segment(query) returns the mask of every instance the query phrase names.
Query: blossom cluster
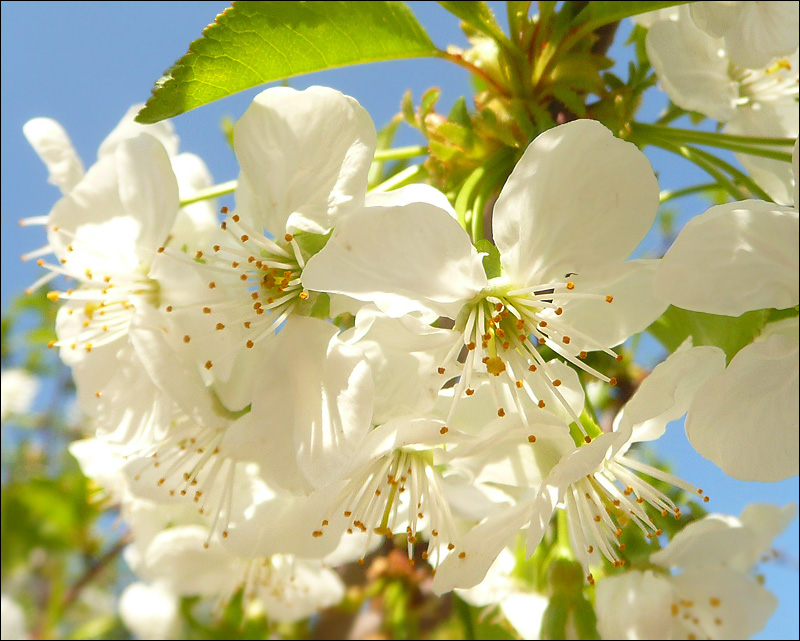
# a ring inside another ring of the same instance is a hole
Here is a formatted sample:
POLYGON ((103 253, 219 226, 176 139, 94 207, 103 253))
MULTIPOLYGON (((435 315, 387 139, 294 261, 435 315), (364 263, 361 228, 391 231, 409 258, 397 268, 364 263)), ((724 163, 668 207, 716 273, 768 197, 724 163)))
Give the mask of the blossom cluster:
MULTIPOLYGON (((300 91, 280 86, 260 93, 235 125, 232 142, 240 168, 232 210, 195 197, 212 184, 202 159, 180 151, 170 125, 136 125, 131 111, 100 146, 97 162, 85 171, 64 130, 52 120, 34 119, 24 129, 63 195, 48 216, 25 221, 45 225, 47 245, 27 255, 48 269, 36 287, 65 276, 69 287, 48 294, 59 306, 55 347, 72 372, 81 409, 92 419, 97 435, 70 447, 85 471, 118 500, 134 538, 125 559, 143 581, 127 592, 121 605, 152 598, 156 631, 140 630, 142 636, 166 635, 180 596, 228 598, 241 588, 274 620, 294 622, 342 600, 345 588, 333 568, 365 557, 386 537, 398 537, 432 567, 437 595, 456 589, 477 603, 520 597, 503 567, 521 532, 526 557, 542 546, 558 511, 586 583, 596 584, 599 630, 610 638, 662 636, 668 630, 716 638, 760 630, 775 600, 748 572, 794 514, 761 505, 739 518, 715 516, 691 524, 658 553, 663 519, 681 519, 681 509, 664 488, 670 486, 707 501, 702 489, 639 459, 632 446, 660 438, 668 423, 688 413, 686 429, 693 446, 731 475, 748 480, 776 480, 797 474, 798 316, 775 322, 728 363, 722 349, 685 343, 650 373, 608 426, 600 427, 586 403, 585 379, 613 387, 619 345, 651 325, 670 306, 736 317, 747 310, 796 308, 798 301, 797 146, 794 155, 794 193, 783 167, 763 184, 778 203, 752 199, 715 206, 689 223, 662 260, 629 258, 656 220, 659 185, 645 154, 596 121, 580 119, 546 130, 525 148, 492 207, 492 251, 476 248, 446 196, 429 185, 367 190, 378 138, 370 116, 354 99, 322 86, 300 91), (612 574, 625 565, 625 531, 636 531, 653 542, 652 569, 612 574), (631 619, 608 616, 624 600, 631 619), (505 583, 486 596, 499 571, 505 583)), ((796 137, 798 131, 765 129, 789 118, 762 118, 797 99, 797 47, 771 52, 767 60, 740 59, 735 33, 697 27, 700 4, 650 26, 647 51, 674 103, 709 114, 736 133, 796 137), (714 50, 708 58, 735 96, 718 106, 679 71, 698 69, 699 62, 670 59, 714 50), (660 49, 675 32, 710 44, 660 49), (731 50, 731 62, 718 56, 723 44, 731 50)))

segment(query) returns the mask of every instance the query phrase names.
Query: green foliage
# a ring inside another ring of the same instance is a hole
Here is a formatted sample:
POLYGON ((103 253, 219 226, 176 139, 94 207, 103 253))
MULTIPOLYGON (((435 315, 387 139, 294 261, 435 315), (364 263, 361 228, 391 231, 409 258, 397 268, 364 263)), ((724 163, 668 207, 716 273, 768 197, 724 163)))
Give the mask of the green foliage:
POLYGON ((485 2, 472 0, 468 1, 443 1, 439 0, 438 3, 447 10, 459 18, 464 22, 486 35, 498 40, 505 40, 505 37, 491 10, 485 2))
POLYGON ((755 310, 736 317, 723 316, 685 310, 670 305, 665 313, 647 329, 670 353, 676 350, 687 337, 691 336, 694 346, 707 345, 719 347, 725 352, 728 362, 741 349, 752 342, 760 333, 770 316, 770 310, 755 310))
POLYGON ((685 1, 678 2, 650 1, 636 1, 624 0, 622 1, 594 1, 586 3, 586 7, 582 14, 588 17, 587 23, 593 29, 628 17, 677 5, 686 4, 685 1))
POLYGON ((435 55, 437 50, 408 7, 403 2, 347 2, 343 1, 305 2, 263 2, 241 1, 222 13, 204 30, 203 37, 191 43, 188 52, 157 82, 152 95, 136 119, 145 124, 157 122, 245 89, 269 82, 307 73, 354 64, 435 55))

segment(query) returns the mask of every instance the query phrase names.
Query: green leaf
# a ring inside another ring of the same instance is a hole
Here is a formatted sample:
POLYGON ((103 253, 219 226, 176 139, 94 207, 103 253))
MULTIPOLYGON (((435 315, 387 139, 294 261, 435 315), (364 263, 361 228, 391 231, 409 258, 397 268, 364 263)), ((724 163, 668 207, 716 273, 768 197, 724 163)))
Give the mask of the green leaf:
POLYGON ((728 361, 741 349, 752 342, 761 332, 770 315, 770 310, 755 310, 736 317, 722 316, 685 310, 670 305, 665 313, 648 328, 649 332, 672 353, 688 336, 692 336, 694 346, 707 345, 719 347, 726 353, 728 361))
POLYGON ((496 39, 505 40, 506 38, 496 20, 494 15, 486 2, 470 0, 471 1, 437 1, 441 6, 459 18, 466 23, 485 34, 496 39))
POLYGON ((653 1, 625 1, 594 1, 587 3, 587 9, 581 14, 588 17, 588 24, 591 25, 592 30, 603 25, 618 21, 622 19, 642 13, 688 3, 684 1, 675 2, 653 1))
POLYGON ((157 82, 152 95, 135 119, 147 125, 171 117, 237 92, 265 83, 298 75, 342 66, 388 60, 435 55, 438 50, 404 2, 348 2, 344 1, 268 2, 240 1, 219 15, 214 23, 205 28, 202 37, 191 44, 188 52, 157 82))

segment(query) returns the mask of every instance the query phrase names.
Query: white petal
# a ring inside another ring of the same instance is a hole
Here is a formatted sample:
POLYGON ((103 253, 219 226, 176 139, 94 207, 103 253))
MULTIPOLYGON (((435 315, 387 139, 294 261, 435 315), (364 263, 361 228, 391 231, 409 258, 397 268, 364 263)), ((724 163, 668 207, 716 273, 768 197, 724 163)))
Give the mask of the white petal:
POLYGON ((128 586, 121 595, 119 604, 120 616, 127 627, 141 640, 175 639, 179 638, 180 622, 180 616, 178 611, 179 601, 176 595, 159 584, 148 585, 142 582, 135 582, 128 586))
POLYGON ((338 484, 325 490, 313 493, 307 496, 294 496, 285 492, 277 492, 270 489, 257 479, 250 479, 249 488, 239 487, 235 496, 231 522, 227 527, 228 535, 223 541, 225 547, 235 555, 246 558, 257 558, 278 554, 293 554, 306 559, 323 558, 334 551, 338 546, 347 524, 340 514, 328 517, 327 512, 331 499, 342 488, 338 484), (316 537, 312 534, 320 529, 321 523, 325 518, 329 518, 329 525, 323 529, 325 535, 316 537))
POLYGON ((234 128, 234 148, 242 169, 238 191, 249 191, 241 203, 237 192, 237 205, 252 209, 247 213, 252 215, 276 236, 298 229, 315 233, 326 233, 342 215, 362 206, 367 184, 367 176, 376 145, 376 131, 369 115, 354 99, 326 87, 313 87, 301 92, 285 87, 275 87, 259 94, 234 128))
POLYGON ((653 281, 659 260, 635 260, 619 263, 610 263, 594 270, 587 270, 569 278, 575 282, 575 292, 597 294, 597 298, 574 298, 564 297, 563 314, 557 320, 589 337, 591 343, 587 347, 600 348, 617 346, 633 335, 644 330, 666 310, 668 304, 656 295, 653 288, 653 281), (608 303, 605 296, 612 296, 612 302, 608 303))
POLYGON ((265 584, 259 583, 256 587, 256 593, 263 606, 270 621, 281 622, 295 622, 309 617, 325 608, 335 606, 345 597, 345 586, 337 574, 317 563, 285 559, 286 568, 271 568, 270 580, 265 584))
POLYGON ((139 103, 130 107, 112 132, 104 139, 98 150, 98 159, 111 154, 122 141, 136 137, 144 132, 160 141, 171 158, 178 154, 179 139, 174 132, 174 126, 170 120, 166 120, 150 125, 144 125, 133 120, 144 105, 139 103))
POLYGON ((715 38, 721 38, 735 26, 742 11, 743 2, 733 1, 724 1, 718 2, 702 1, 691 4, 690 11, 691 18, 698 27, 715 38))
POLYGON ((31 145, 47 167, 49 174, 48 181, 60 188, 62 194, 66 194, 84 177, 84 167, 66 132, 60 124, 54 120, 47 118, 35 118, 25 123, 23 127, 23 132, 31 145))
POLYGON ((468 236, 447 212, 424 201, 398 207, 369 207, 340 221, 327 245, 308 261, 302 276, 304 286, 312 290, 344 294, 360 300, 373 302, 390 316, 399 316, 413 311, 432 309, 454 318, 462 304, 471 298, 487 284, 480 256, 472 245, 468 236))
POLYGON ((664 432, 668 423, 681 417, 688 409, 699 387, 710 378, 724 371, 726 361, 724 352, 719 348, 707 346, 679 349, 656 367, 644 380, 633 396, 625 406, 619 424, 621 429, 629 425, 633 430, 632 441, 649 441, 659 438, 664 432))
POLYGON ((648 56, 664 89, 675 104, 687 110, 696 111, 722 122, 729 120, 734 113, 734 101, 739 97, 738 86, 728 75, 728 59, 720 54, 724 44, 722 40, 713 38, 696 27, 691 20, 682 19, 676 22, 668 21, 658 22, 651 27, 646 38, 646 47, 648 56))
POLYGON ((0 613, 1 636, 3 640, 25 639, 29 638, 24 612, 20 606, 12 599, 4 593, 0 598, 0 613))
POLYGON ((500 601, 500 608, 504 615, 522 638, 529 640, 539 639, 541 631, 543 617, 550 600, 545 596, 534 592, 515 592, 500 601))
MULTIPOLYGON (((741 12, 735 25, 724 34, 725 44, 731 62, 741 67, 755 69, 767 66, 774 57, 791 55, 798 47, 800 36, 798 25, 800 18, 799 5, 795 2, 741 2, 741 12)), ((710 5, 715 3, 705 2, 710 5)))
POLYGON ((421 184, 413 184, 388 192, 371 192, 367 194, 365 202, 366 207, 395 207, 425 202, 449 213, 451 217, 457 220, 457 214, 445 195, 437 189, 429 185, 421 184))
POLYGON ((465 589, 473 587, 483 580, 489 568, 503 549, 513 543, 515 536, 530 518, 530 501, 524 501, 514 506, 507 508, 497 515, 490 517, 475 527, 462 537, 456 547, 437 567, 432 589, 439 596, 457 587, 465 589))
MULTIPOLYGON (((725 127, 724 133, 736 135, 767 137, 797 138, 798 132, 797 101, 795 97, 782 102, 766 102, 746 108, 739 108, 725 127)), ((740 153, 737 157, 757 184, 764 189, 775 202, 784 205, 793 205, 792 197, 795 172, 790 164, 783 161, 740 153)), ((786 152, 786 147, 774 149, 786 152)))
POLYGON ((237 460, 249 460, 260 463, 263 471, 277 486, 307 493, 312 487, 325 485, 337 477, 370 426, 374 399, 374 387, 369 367, 359 349, 342 343, 336 336, 337 330, 334 325, 312 318, 292 316, 277 336, 275 347, 255 389, 252 410, 227 431, 220 448, 237 460))
POLYGON ((580 272, 592 266, 625 259, 636 247, 651 227, 658 207, 658 185, 649 161, 633 144, 618 139, 597 121, 579 120, 549 130, 537 137, 526 150, 503 188, 494 208, 493 221, 494 238, 501 255, 502 265, 511 282, 519 286, 562 278, 566 272, 580 272))
POLYGON ((739 520, 755 534, 755 543, 752 548, 740 550, 739 554, 730 562, 728 566, 745 571, 751 570, 772 548, 774 539, 780 534, 793 522, 797 515, 797 505, 792 503, 781 508, 772 504, 750 504, 745 507, 739 520))
POLYGON ((437 367, 443 361, 453 340, 451 331, 433 328, 429 325, 410 316, 394 319, 384 315, 371 306, 367 306, 357 314, 354 337, 349 341, 363 351, 371 367, 375 381, 376 395, 373 422, 381 425, 394 417, 409 414, 421 415, 433 406, 442 383, 437 367))
POLYGON ((598 631, 603 639, 672 639, 673 617, 670 610, 673 600, 672 587, 667 576, 659 576, 649 570, 645 572, 633 570, 619 575, 604 577, 598 581, 595 590, 598 631))
POLYGON ((174 594, 185 596, 197 595, 212 596, 220 596, 233 591, 243 578, 238 570, 237 559, 229 553, 217 542, 213 540, 205 547, 209 539, 209 532, 207 528, 197 525, 180 525, 163 530, 152 540, 145 554, 145 564, 138 573, 151 580, 157 580, 174 594))
POLYGON ((231 417, 225 416, 211 390, 206 387, 189 353, 176 349, 177 345, 182 345, 182 340, 177 336, 179 328, 174 327, 164 315, 154 308, 143 308, 132 323, 130 337, 137 354, 153 383, 173 400, 191 418, 200 425, 210 428, 226 428, 231 417))
POLYGON ((798 323, 794 318, 794 336, 774 335, 743 348, 731 361, 726 371, 705 383, 698 391, 686 418, 687 436, 696 450, 719 466, 729 475, 743 480, 776 481, 798 474, 798 414, 800 410, 798 395, 798 323))
POLYGON ((167 154, 158 141, 146 134, 134 139, 121 142, 113 154, 105 157, 91 168, 82 181, 52 209, 48 237, 58 257, 66 259, 65 267, 82 278, 87 268, 99 279, 104 275, 129 274, 149 265, 157 249, 166 239, 178 212, 178 189, 167 154))
POLYGON ((701 520, 690 523, 674 536, 667 547, 651 555, 651 561, 665 568, 682 568, 687 569, 702 565, 723 565, 730 561, 739 551, 755 546, 756 536, 751 529, 743 526, 736 518, 719 515, 710 515, 701 520))
MULTIPOLYGON (((176 247, 187 246, 189 255, 199 249, 206 250, 211 244, 211 238, 218 225, 218 209, 215 199, 207 199, 184 207, 180 210, 171 231, 171 244, 176 247)), ((213 180, 203 160, 198 156, 188 153, 183 153, 171 158, 173 170, 178 182, 181 200, 195 195, 197 191, 213 185, 213 180)))
POLYGON ((800 242, 798 238, 798 210, 756 200, 747 200, 713 207, 703 214, 689 221, 662 260, 655 277, 656 292, 672 304, 685 309, 723 315, 738 316, 747 311, 768 308, 783 309, 797 305, 800 299, 800 284, 797 267, 800 254, 800 242))
POLYGON ((705 566, 700 568, 694 568, 672 578, 677 597, 683 602, 696 604, 691 611, 700 622, 700 626, 708 634, 712 634, 721 639, 746 639, 761 631, 777 607, 778 602, 775 596, 745 574, 718 566, 705 566))

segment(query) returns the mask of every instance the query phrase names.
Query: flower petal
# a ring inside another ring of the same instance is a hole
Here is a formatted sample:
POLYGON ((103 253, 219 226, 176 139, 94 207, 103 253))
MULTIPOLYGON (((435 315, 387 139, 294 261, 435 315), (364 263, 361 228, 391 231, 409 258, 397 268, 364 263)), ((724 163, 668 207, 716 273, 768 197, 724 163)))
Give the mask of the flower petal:
POLYGON ((631 336, 644 330, 666 310, 668 304, 656 295, 653 289, 653 281, 659 261, 655 260, 634 260, 620 263, 610 263, 583 274, 579 273, 570 277, 575 283, 575 290, 581 294, 596 294, 595 298, 589 297, 564 298, 563 313, 559 320, 569 327, 588 337, 590 342, 587 346, 596 349, 618 346, 631 336), (612 303, 608 302, 607 296, 612 296, 612 303))
POLYGON ((729 475, 743 480, 776 481, 798 474, 798 414, 800 410, 798 395, 798 321, 796 317, 783 322, 793 325, 793 334, 776 334, 743 348, 732 360, 724 373, 707 381, 698 391, 686 418, 686 431, 691 443, 700 454, 714 462, 729 475))
POLYGON ((596 265, 625 259, 641 241, 653 223, 658 205, 658 185, 649 161, 635 146, 614 137, 608 129, 596 121, 578 120, 549 130, 537 137, 526 150, 502 190, 494 209, 493 224, 494 238, 501 255, 502 265, 511 282, 519 286, 562 278, 566 272, 580 272, 596 265))
POLYGON ((747 311, 768 308, 784 309, 797 305, 800 300, 800 285, 797 266, 800 254, 797 210, 757 200, 747 200, 716 206, 688 222, 662 260, 655 277, 656 292, 673 305, 695 311, 733 316, 738 316, 747 311))
POLYGON ((728 75, 728 59, 720 53, 724 45, 723 41, 710 36, 699 29, 684 15, 678 22, 662 21, 652 25, 646 36, 646 48, 648 56, 664 89, 674 103, 686 110, 696 111, 722 122, 729 120, 734 114, 734 102, 739 97, 738 86, 728 75))
POLYGON ((369 207, 340 221, 325 247, 308 261, 302 275, 304 287, 312 290, 343 294, 359 300, 373 302, 388 315, 397 317, 413 311, 432 309, 454 318, 464 302, 470 299, 487 284, 481 258, 458 223, 445 211, 425 202, 417 202, 399 207, 369 207))
POLYGON ((342 215, 362 206, 367 186, 367 176, 376 145, 376 132, 369 114, 352 98, 328 88, 314 86, 302 92, 286 87, 275 87, 259 94, 234 128, 234 148, 242 169, 237 192, 237 205, 252 216, 273 234, 278 235, 298 229, 314 233, 326 233, 342 215))
POLYGON ((49 174, 48 182, 59 187, 63 195, 68 193, 84 177, 84 167, 67 134, 63 127, 57 121, 47 118, 35 118, 25 123, 23 127, 23 132, 31 145, 47 167, 49 174))

